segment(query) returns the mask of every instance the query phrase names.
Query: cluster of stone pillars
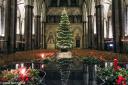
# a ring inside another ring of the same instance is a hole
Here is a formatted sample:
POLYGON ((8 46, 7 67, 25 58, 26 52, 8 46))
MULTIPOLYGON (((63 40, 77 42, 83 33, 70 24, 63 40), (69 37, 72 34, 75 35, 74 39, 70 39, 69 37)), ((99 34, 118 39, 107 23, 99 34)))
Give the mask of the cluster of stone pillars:
POLYGON ((40 15, 36 15, 34 21, 35 19, 35 43, 36 41, 35 45, 37 46, 35 46, 38 50, 40 48, 41 36, 41 21, 40 20, 41 16, 40 15))
POLYGON ((16 44, 16 22, 17 18, 16 20, 17 12, 17 0, 6 0, 5 3, 5 7, 6 5, 5 10, 5 38, 6 46, 6 50, 8 53, 13 52, 15 52, 16 44))
MULTIPOLYGON (((35 37, 35 39, 33 42, 32 33, 33 13, 33 5, 31 4, 25 4, 25 32, 24 36, 25 42, 25 50, 29 50, 33 49, 32 44, 32 43, 36 43, 35 44, 34 48, 37 49, 41 48, 45 48, 45 37, 44 33, 45 29, 45 22, 41 22, 41 15, 36 15, 34 18, 35 37), (42 45, 41 43, 42 41, 42 45)), ((88 48, 93 49, 96 47, 97 50, 104 50, 104 20, 103 9, 103 5, 101 4, 96 4, 95 8, 96 10, 96 37, 94 34, 94 19, 93 15, 90 14, 92 13, 88 13, 88 26, 86 22, 82 22, 84 23, 83 28, 84 26, 84 32, 86 32, 88 33, 83 35, 87 37, 85 37, 83 38, 87 40, 86 44, 87 45, 83 44, 85 48, 88 48), (87 26, 87 30, 86 28, 87 26)), ((5 6, 6 4, 5 11, 5 32, 6 50, 8 53, 13 52, 15 52, 16 44, 16 32, 17 8, 17 0, 5 0, 5 6)), ((112 22, 114 47, 114 52, 119 52, 123 51, 123 44, 122 39, 124 35, 124 24, 125 26, 124 18, 123 1, 121 0, 112 0, 112 22)), ((128 9, 128 5, 126 8, 128 9)))
MULTIPOLYGON (((88 13, 88 17, 86 18, 88 18, 87 22, 88 20, 87 24, 88 22, 88 27, 86 26, 83 27, 85 31, 86 27, 87 27, 87 30, 84 32, 88 31, 89 32, 83 35, 87 37, 84 48, 87 48, 100 50, 104 50, 104 39, 105 41, 104 34, 104 7, 102 3, 100 2, 103 0, 94 0, 96 1, 95 6, 96 14, 95 12, 96 16, 96 35, 94 35, 94 16, 90 14, 92 13, 88 13)), ((124 13, 124 9, 123 5, 124 7, 123 3, 124 4, 123 0, 112 0, 112 21, 111 19, 112 23, 113 38, 114 46, 114 52, 122 52, 123 50, 123 44, 122 39, 125 33, 124 32, 125 29, 124 24, 125 26, 124 18, 125 14, 124 13)), ((89 11, 92 10, 90 7, 89 11)), ((109 21, 108 23, 110 24, 109 21)))
POLYGON ((96 65, 88 65, 84 64, 84 75, 83 73, 84 81, 84 85, 97 85, 96 82, 96 65))
POLYGON ((25 35, 24 33, 25 39, 25 50, 31 50, 32 48, 32 27, 33 17, 32 19, 33 15, 33 6, 31 5, 26 5, 25 8, 25 35))
POLYGON ((96 40, 97 38, 96 43, 97 47, 96 45, 98 51, 99 50, 104 50, 104 18, 103 5, 99 5, 101 4, 97 5, 96 6, 96 40))
MULTIPOLYGON (((88 10, 88 12, 87 19, 88 17, 87 21, 89 22, 85 23, 84 22, 84 27, 83 27, 86 33, 84 33, 86 38, 87 38, 86 41, 84 48, 95 49, 100 50, 104 50, 104 17, 103 13, 104 15, 103 10, 103 5, 99 4, 96 4, 95 8, 96 10, 96 35, 94 35, 94 21, 95 23, 94 19, 95 21, 93 14, 91 12, 92 8, 87 8, 88 10)), ((88 6, 91 5, 89 1, 88 0, 89 3, 88 4, 90 5, 87 5, 86 3, 87 7, 91 7, 92 6, 88 6)))
POLYGON ((112 19, 113 33, 113 37, 114 41, 113 39, 114 43, 114 52, 122 52, 123 50, 123 44, 122 39, 124 35, 124 24, 125 26, 124 21, 124 13, 123 15, 124 11, 123 8, 124 10, 123 5, 123 0, 112 0, 112 19))
MULTIPOLYGON (((33 0, 31 0, 31 3, 27 3, 26 1, 25 8, 25 22, 24 29, 25 27, 24 36, 24 45, 25 43, 24 49, 26 50, 30 50, 35 49, 44 48, 44 29, 45 25, 44 27, 45 23, 44 25, 45 22, 42 22, 41 24, 41 15, 35 15, 34 18, 34 26, 35 30, 34 41, 33 39, 32 30, 33 26, 32 28, 33 24, 33 8, 34 8, 33 4, 33 0), (34 49, 32 45, 32 44, 34 43, 34 49), (42 37, 41 35, 42 33, 42 37), (41 43, 42 41, 42 45, 41 43)), ((17 0, 5 0, 5 7, 6 5, 5 10, 5 38, 6 44, 5 48, 7 53, 12 53, 16 51, 16 33, 17 17, 17 0)))

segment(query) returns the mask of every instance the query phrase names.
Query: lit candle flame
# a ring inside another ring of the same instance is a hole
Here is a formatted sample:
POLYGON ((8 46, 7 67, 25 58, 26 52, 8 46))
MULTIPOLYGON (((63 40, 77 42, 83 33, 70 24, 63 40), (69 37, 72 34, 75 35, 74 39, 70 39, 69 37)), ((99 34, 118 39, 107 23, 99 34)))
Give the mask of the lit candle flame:
POLYGON ((22 68, 21 67, 20 72, 22 75, 26 75, 26 68, 22 68))
POLYGON ((44 68, 44 65, 42 63, 41 68, 44 68))
POLYGON ((42 59, 46 58, 45 57, 45 55, 43 54, 41 54, 42 59))

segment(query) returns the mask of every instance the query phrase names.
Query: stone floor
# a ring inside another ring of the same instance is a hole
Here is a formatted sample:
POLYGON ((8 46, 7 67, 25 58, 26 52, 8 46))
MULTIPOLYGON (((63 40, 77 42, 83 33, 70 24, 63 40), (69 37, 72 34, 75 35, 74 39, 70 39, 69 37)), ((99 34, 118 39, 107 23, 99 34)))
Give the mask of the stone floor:
MULTIPOLYGON (((49 71, 47 71, 47 76, 46 74, 45 81, 46 85, 61 85, 61 77, 59 72, 49 71)), ((68 81, 68 85, 85 85, 84 82, 83 76, 83 72, 79 71, 76 72, 76 71, 72 72, 71 73, 68 81)))
MULTIPOLYGON (((87 71, 86 67, 83 67, 85 66, 81 63, 75 63, 77 64, 73 64, 71 69, 69 78, 68 83, 68 85, 100 85, 100 83, 98 84, 96 84, 96 79, 97 81, 96 76, 94 72, 96 71, 92 70, 95 68, 87 68, 89 69, 87 73, 87 71)), ((61 75, 55 64, 49 64, 46 68, 45 72, 46 70, 45 84, 48 85, 62 85, 61 82, 61 75)))

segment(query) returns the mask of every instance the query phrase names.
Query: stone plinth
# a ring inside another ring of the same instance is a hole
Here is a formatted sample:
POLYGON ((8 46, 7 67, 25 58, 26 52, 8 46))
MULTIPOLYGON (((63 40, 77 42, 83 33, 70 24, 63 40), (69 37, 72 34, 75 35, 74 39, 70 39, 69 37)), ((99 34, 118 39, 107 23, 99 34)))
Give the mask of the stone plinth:
POLYGON ((47 49, 55 49, 55 44, 47 44, 47 49))
POLYGON ((59 52, 57 55, 57 59, 66 58, 72 58, 72 54, 69 50, 68 52, 59 52))

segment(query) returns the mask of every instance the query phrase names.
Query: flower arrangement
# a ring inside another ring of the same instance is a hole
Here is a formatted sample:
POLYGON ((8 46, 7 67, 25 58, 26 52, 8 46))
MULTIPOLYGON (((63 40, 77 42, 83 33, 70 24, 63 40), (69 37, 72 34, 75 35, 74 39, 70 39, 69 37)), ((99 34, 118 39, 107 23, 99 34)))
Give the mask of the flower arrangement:
POLYGON ((126 81, 128 78, 128 70, 125 69, 120 67, 118 64, 118 59, 116 57, 114 60, 113 66, 114 70, 114 74, 116 78, 116 80, 115 81, 117 85, 126 85, 126 81))
POLYGON ((22 83, 20 82, 27 84, 25 83, 29 83, 35 80, 35 78, 38 78, 39 77, 38 73, 39 75, 39 71, 38 70, 29 68, 27 69, 24 67, 22 67, 18 69, 13 69, 9 71, 7 70, 2 71, 0 75, 0 82, 4 82, 2 83, 7 82, 17 82, 22 83))
POLYGON ((97 73, 99 78, 100 77, 104 82, 105 83, 112 85, 127 85, 126 81, 128 80, 128 69, 123 68, 118 65, 118 60, 116 57, 113 62, 113 66, 112 67, 100 68, 99 66, 97 73))

